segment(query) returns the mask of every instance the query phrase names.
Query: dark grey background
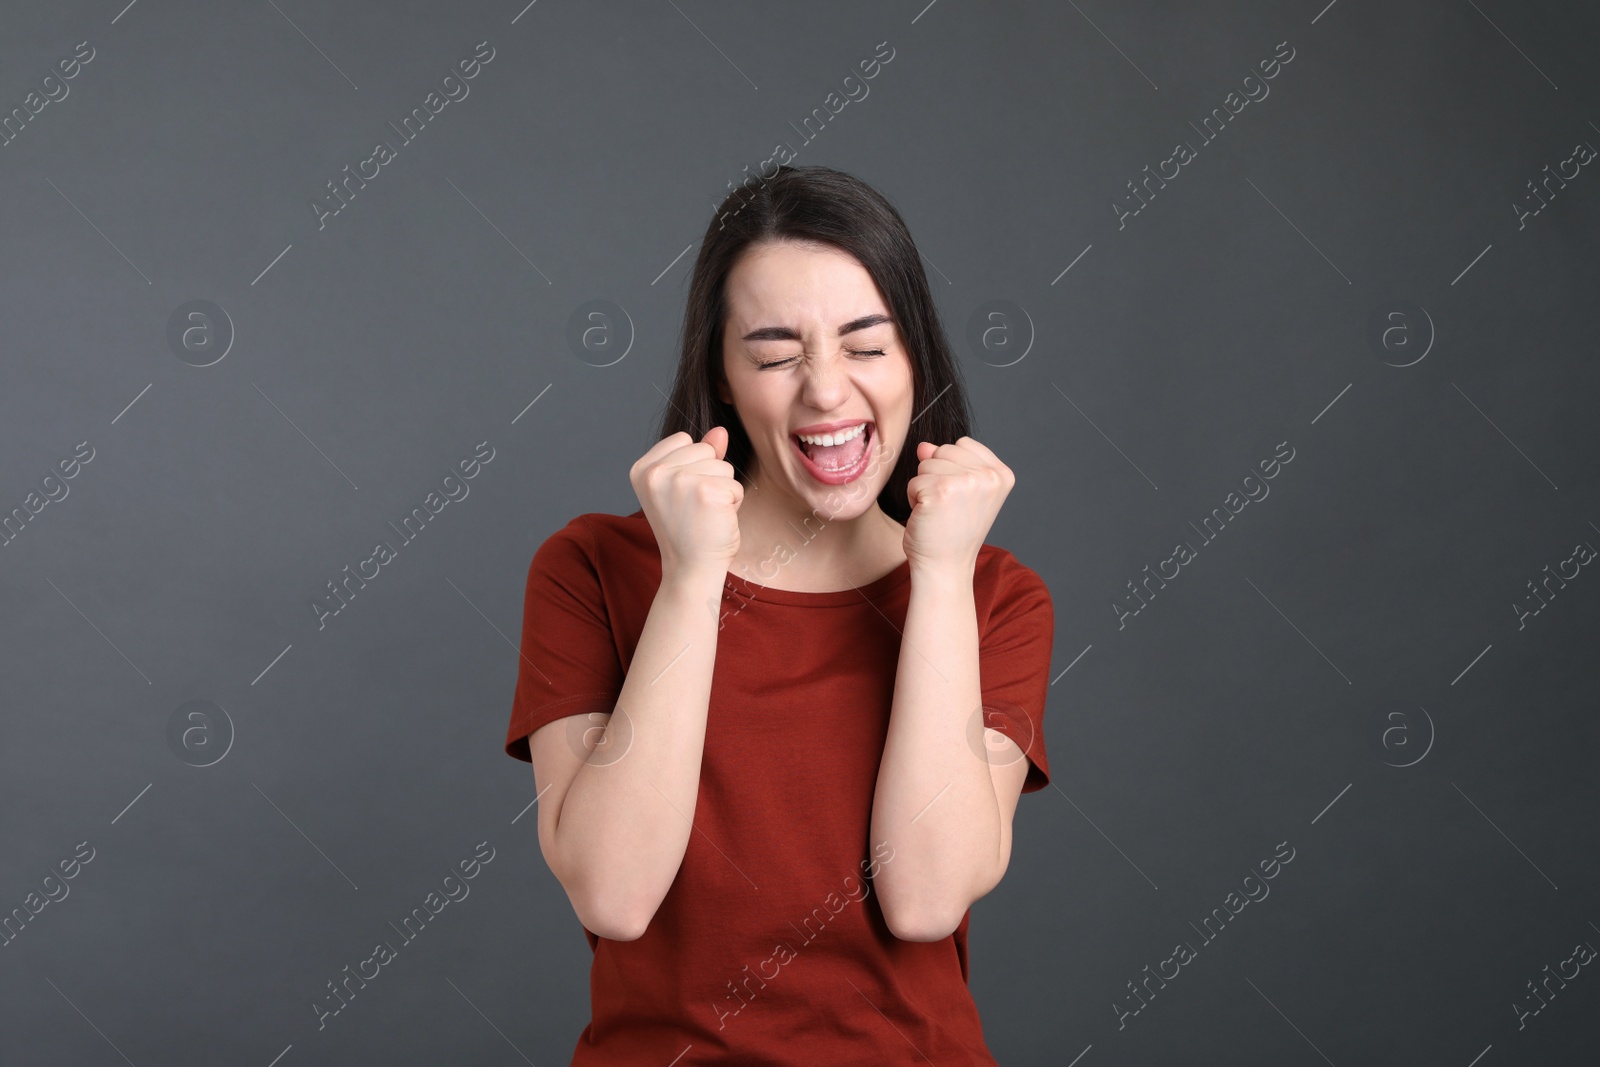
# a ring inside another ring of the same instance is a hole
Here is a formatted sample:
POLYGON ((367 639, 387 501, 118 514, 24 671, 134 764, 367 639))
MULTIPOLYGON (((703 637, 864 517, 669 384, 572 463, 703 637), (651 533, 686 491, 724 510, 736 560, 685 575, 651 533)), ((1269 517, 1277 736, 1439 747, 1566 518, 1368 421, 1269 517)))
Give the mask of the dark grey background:
POLYGON ((4 343, 0 506, 9 514, 80 441, 95 455, 1 552, 0 914, 10 914, 85 840, 95 856, 0 952, 0 1060, 30 1064, 565 1063, 587 1016, 588 945, 535 843, 533 772, 503 755, 527 562, 544 538, 580 511, 632 512, 628 465, 648 447, 672 374, 686 280, 711 208, 779 142, 871 182, 897 203, 918 241, 979 413, 975 431, 1019 476, 991 536, 1047 579, 1058 619, 1046 736, 1055 786, 1022 799, 1009 874, 972 912, 972 988, 1001 1063, 1526 1064, 1594 1062, 1600 985, 1590 966, 1519 1029, 1515 1006, 1582 941, 1600 946, 1595 642, 1600 630, 1600 581, 1587 566, 1519 629, 1516 604, 1580 542, 1599 545, 1593 329, 1600 180, 1588 166, 1519 228, 1530 181, 1600 136, 1594 6, 1488 0, 1419 3, 731 4, 162 3, 8 4, 0 37, 0 114, 8 114, 82 40, 96 55, 0 154, 4 343), (309 205, 485 39, 496 54, 455 102, 320 231, 309 205), (312 1004, 483 840, 495 850, 470 889, 320 1031, 312 1004), (496 458, 322 630, 310 604, 484 440, 496 458), (167 344, 168 320, 193 299, 221 306, 234 334, 225 358, 201 368, 167 344), (1213 943, 1193 929, 1283 841, 1296 857, 1213 943), (1192 129, 1285 40, 1296 55, 1210 145, 1192 129), (1282 441, 1295 456, 1210 545, 1191 532, 1282 441), (886 40, 895 58, 808 144, 793 129, 886 40), (1182 139, 1198 157, 1120 230, 1112 204, 1182 139), (568 346, 569 319, 592 299, 613 301, 621 359, 568 346), (1114 604, 1186 538, 1198 556, 1121 627, 1114 604), (1129 985, 1187 940, 1197 955, 1138 1015, 1129 985), (986 350, 965 337, 991 300, 1014 305, 986 350), (169 729, 188 701, 216 706, 186 739, 169 729), (1404 306, 1388 348, 1368 342, 1371 318, 1404 306))

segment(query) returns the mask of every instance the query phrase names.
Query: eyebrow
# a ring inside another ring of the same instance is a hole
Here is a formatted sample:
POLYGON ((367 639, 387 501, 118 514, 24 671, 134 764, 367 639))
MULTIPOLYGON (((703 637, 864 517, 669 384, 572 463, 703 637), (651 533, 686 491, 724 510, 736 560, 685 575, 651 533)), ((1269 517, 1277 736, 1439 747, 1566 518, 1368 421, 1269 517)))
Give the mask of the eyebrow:
MULTIPOLYGON (((751 331, 743 336, 743 341, 801 340, 799 333, 790 327, 782 326, 768 326, 751 331)), ((895 321, 889 315, 874 313, 850 321, 839 327, 838 334, 842 336, 878 325, 895 321)))

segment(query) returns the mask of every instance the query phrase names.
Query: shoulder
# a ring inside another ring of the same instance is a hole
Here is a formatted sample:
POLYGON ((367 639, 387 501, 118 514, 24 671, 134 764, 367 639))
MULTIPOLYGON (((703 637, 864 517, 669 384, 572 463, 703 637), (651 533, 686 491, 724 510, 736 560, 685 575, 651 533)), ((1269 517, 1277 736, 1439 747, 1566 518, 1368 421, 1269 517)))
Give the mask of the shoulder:
POLYGON ((653 531, 642 509, 626 515, 594 512, 577 515, 568 525, 579 529, 598 556, 622 554, 629 555, 643 553, 659 556, 653 531))
POLYGON ((996 606, 1019 600, 1042 601, 1048 606, 1051 602, 1048 586, 1040 575, 1005 548, 987 543, 981 546, 974 574, 975 590, 980 591, 996 606))
POLYGON ((659 555, 653 532, 641 508, 628 516, 594 512, 579 514, 548 535, 535 554, 535 565, 581 565, 595 571, 647 569, 652 559, 659 568, 659 555))
POLYGON ((617 515, 600 512, 583 513, 573 517, 564 525, 556 529, 546 537, 545 543, 576 544, 592 550, 604 546, 640 541, 641 535, 654 544, 653 532, 641 509, 628 515, 617 515))
POLYGON ((1000 635, 1024 632, 1039 635, 1040 640, 1053 641, 1055 619, 1052 599, 1047 585, 1041 576, 1005 549, 986 544, 981 548, 974 575, 974 597, 983 641, 1000 640, 1000 635))

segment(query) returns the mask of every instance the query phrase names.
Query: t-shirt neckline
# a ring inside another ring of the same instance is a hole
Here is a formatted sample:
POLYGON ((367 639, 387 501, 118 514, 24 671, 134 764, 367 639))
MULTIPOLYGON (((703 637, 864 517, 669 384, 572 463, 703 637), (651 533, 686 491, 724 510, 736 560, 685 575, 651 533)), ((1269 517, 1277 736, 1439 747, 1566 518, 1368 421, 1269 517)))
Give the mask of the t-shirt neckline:
POLYGON ((824 607, 862 603, 873 600, 907 582, 910 577, 910 562, 909 558, 879 578, 858 587, 832 591, 799 591, 763 586, 729 572, 723 585, 728 591, 752 601, 796 606, 824 607))

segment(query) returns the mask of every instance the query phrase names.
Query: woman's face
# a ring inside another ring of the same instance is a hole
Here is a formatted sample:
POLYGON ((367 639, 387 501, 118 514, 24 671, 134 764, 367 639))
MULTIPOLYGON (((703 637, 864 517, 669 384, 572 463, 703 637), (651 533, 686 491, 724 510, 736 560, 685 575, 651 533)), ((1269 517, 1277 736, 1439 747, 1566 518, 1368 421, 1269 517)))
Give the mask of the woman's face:
POLYGON ((794 497, 804 508, 838 519, 856 518, 871 508, 893 470, 909 429, 914 381, 910 356, 871 276, 856 258, 832 246, 782 239, 751 244, 730 271, 725 287, 721 399, 735 407, 755 453, 748 475, 764 493, 774 490, 794 497))

